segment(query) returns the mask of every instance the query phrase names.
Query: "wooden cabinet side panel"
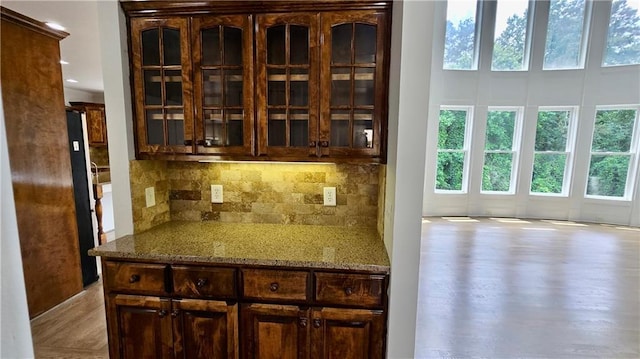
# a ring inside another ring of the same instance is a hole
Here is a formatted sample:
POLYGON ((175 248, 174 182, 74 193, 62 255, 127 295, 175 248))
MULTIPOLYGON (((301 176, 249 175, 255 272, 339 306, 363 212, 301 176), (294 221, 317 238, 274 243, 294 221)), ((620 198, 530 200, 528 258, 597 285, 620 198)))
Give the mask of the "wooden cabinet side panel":
POLYGON ((33 318, 81 291, 82 287, 78 234, 63 90, 59 44, 58 40, 43 33, 7 20, 3 16, 0 33, 1 77, 6 133, 23 267, 29 314, 33 318))
POLYGON ((89 145, 96 146, 106 146, 107 143, 105 117, 105 113, 104 109, 96 108, 88 108, 86 112, 87 120, 88 135, 89 139, 89 145))

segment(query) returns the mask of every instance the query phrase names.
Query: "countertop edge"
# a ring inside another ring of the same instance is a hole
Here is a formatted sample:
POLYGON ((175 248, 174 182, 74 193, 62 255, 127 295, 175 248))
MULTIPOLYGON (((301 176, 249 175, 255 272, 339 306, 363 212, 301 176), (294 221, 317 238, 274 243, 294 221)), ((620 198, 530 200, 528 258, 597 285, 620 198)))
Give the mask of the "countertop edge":
POLYGON ((202 256, 171 255, 153 254, 131 254, 119 252, 106 252, 98 250, 94 248, 88 251, 89 256, 99 256, 108 259, 148 260, 168 262, 188 262, 196 264, 213 265, 240 265, 261 266, 284 267, 304 267, 317 269, 336 270, 348 270, 374 272, 386 274, 390 274, 390 267, 382 265, 326 262, 308 261, 275 260, 267 259, 241 258, 206 257, 202 256))

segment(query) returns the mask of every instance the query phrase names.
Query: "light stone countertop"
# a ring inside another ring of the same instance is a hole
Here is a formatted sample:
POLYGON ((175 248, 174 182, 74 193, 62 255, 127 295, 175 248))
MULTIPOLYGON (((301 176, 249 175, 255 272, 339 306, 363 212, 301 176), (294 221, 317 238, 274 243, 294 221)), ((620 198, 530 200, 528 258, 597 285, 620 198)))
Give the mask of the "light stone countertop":
POLYGON ((89 255, 110 258, 217 264, 230 264, 358 270, 389 273, 390 264, 383 242, 375 228, 308 225, 256 224, 234 223, 171 221, 139 234, 125 236, 90 250, 89 255))

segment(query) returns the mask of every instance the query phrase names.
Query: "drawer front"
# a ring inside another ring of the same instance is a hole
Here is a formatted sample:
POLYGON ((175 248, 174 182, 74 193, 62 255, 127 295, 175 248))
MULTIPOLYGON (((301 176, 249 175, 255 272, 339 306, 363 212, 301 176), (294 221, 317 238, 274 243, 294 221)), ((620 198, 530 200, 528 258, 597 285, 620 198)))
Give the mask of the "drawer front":
POLYGON ((106 271, 104 275, 105 284, 109 291, 141 294, 162 295, 166 295, 165 284, 165 276, 167 265, 159 264, 127 263, 121 262, 106 262, 104 267, 106 271))
POLYGON ((308 272, 298 271, 262 270, 248 269, 242 270, 243 284, 243 294, 245 298, 258 299, 272 299, 298 301, 307 301, 308 272))
POLYGON ((229 299, 236 298, 236 270, 231 268, 221 268, 190 266, 172 266, 174 294, 184 297, 203 298, 214 298, 229 299))
POLYGON ((328 304, 349 305, 371 307, 379 307, 383 306, 384 281, 384 276, 377 275, 344 274, 332 273, 315 273, 315 295, 316 301, 328 304))

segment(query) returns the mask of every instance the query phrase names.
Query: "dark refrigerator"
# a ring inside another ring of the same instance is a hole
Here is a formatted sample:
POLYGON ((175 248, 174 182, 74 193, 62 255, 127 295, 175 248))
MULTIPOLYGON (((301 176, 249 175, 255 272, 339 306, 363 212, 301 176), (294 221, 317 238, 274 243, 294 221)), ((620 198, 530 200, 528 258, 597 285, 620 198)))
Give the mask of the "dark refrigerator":
POLYGON ((69 143, 74 192, 76 208, 76 215, 79 239, 79 244, 83 286, 86 286, 98 280, 96 258, 88 255, 87 251, 94 247, 94 231, 92 221, 92 212, 90 202, 90 182, 88 177, 87 168, 88 155, 85 150, 85 143, 84 139, 81 113, 67 109, 67 119, 69 143))

